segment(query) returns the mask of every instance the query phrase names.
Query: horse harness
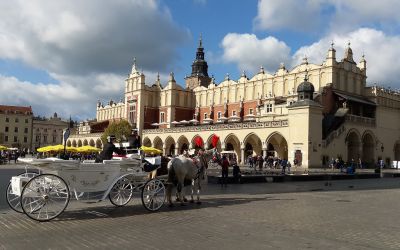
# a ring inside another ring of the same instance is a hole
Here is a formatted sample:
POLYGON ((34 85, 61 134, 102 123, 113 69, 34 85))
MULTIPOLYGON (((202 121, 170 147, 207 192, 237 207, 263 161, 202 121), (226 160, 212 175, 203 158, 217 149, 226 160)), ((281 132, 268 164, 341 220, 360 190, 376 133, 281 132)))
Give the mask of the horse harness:
POLYGON ((204 157, 200 156, 198 156, 199 158, 199 160, 195 158, 191 158, 192 161, 197 168, 196 178, 195 176, 194 180, 197 180, 200 176, 201 173, 204 172, 204 169, 206 165, 205 166, 205 162, 204 157), (203 162, 200 166, 200 168, 198 164, 201 160, 203 162))

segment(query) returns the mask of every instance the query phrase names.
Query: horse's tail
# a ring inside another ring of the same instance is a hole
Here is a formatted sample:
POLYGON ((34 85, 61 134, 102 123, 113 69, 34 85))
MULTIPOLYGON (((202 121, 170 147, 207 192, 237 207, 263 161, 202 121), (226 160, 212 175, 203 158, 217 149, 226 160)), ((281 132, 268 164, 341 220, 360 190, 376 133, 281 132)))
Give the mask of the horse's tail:
POLYGON ((169 161, 167 166, 168 172, 168 177, 167 184, 173 184, 173 182, 175 177, 174 162, 177 160, 174 158, 170 161, 169 161))

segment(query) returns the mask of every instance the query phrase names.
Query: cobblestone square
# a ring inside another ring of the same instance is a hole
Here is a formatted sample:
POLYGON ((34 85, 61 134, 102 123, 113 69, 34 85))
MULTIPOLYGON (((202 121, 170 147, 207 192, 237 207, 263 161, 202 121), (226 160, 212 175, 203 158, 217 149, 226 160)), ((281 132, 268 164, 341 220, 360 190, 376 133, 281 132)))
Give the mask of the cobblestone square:
POLYGON ((6 209, 1 210, 0 221, 0 249, 38 249, 118 249, 122 248, 135 249, 400 249, 400 226, 398 222, 400 183, 396 178, 384 179, 333 181, 331 187, 324 182, 261 183, 257 184, 230 185, 226 188, 211 184, 205 186, 202 205, 189 204, 183 207, 179 206, 173 208, 163 207, 158 213, 148 213, 141 205, 137 196, 127 207, 115 208, 106 201, 91 204, 72 202, 64 213, 54 221, 43 223, 32 221, 25 216, 6 209))

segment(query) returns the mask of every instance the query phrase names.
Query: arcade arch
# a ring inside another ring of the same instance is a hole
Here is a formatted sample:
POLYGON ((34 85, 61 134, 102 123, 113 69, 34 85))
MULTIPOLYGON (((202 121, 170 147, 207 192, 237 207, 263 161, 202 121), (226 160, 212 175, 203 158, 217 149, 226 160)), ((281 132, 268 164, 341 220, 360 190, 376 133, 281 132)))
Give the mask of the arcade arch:
POLYGON ((152 143, 151 145, 151 140, 147 137, 146 136, 143 140, 143 144, 142 142, 143 146, 150 147, 151 147, 152 143))
POLYGON ((257 134, 251 133, 247 135, 244 140, 245 150, 245 154, 244 156, 246 160, 249 155, 254 155, 254 154, 263 156, 262 155, 262 144, 260 138, 256 135, 257 134))
POLYGON ((163 143, 161 139, 159 139, 161 138, 157 136, 157 138, 156 136, 153 142, 154 148, 156 148, 160 150, 163 150, 163 143))
POLYGON ((78 140, 78 147, 82 147, 82 141, 80 140, 78 140))
POLYGON ((230 134, 225 138, 224 143, 225 147, 223 148, 222 149, 222 150, 231 151, 235 151, 238 157, 238 161, 241 162, 242 162, 240 148, 240 142, 236 135, 234 134, 230 134))
POLYGON ((70 140, 68 140, 67 143, 67 147, 71 147, 72 144, 70 140))
POLYGON ((93 139, 90 139, 89 144, 90 146, 95 147, 95 143, 93 139))
POLYGON ((203 138, 199 135, 198 134, 194 136, 191 141, 192 147, 196 149, 201 148, 205 149, 204 148, 204 142, 203 138))
POLYGON ((102 143, 101 139, 97 139, 96 142, 96 148, 102 148, 102 143))
POLYGON ((346 137, 347 147, 347 161, 350 162, 353 160, 356 161, 360 156, 360 145, 361 143, 360 136, 357 130, 350 130, 346 137))
MULTIPOLYGON (((373 133, 365 132, 362 138, 362 162, 368 166, 373 166, 373 165, 375 161, 374 157, 375 149, 375 143, 374 136, 371 134, 373 133)), ((353 159, 356 161, 359 159, 353 159)))
POLYGON ((83 145, 83 146, 87 146, 88 145, 88 141, 85 139, 84 138, 83 145))
POLYGON ((168 136, 165 141, 164 146, 165 144, 165 154, 167 155, 171 155, 171 156, 175 155, 175 140, 170 136, 168 136))
POLYGON ((281 159, 288 159, 288 145, 287 141, 283 136, 283 135, 277 132, 273 132, 266 140, 267 150, 267 156, 277 157, 281 159))
POLYGON ((77 147, 77 143, 74 139, 72 142, 72 146, 75 147, 77 147))
POLYGON ((177 142, 179 147, 178 150, 178 154, 183 154, 184 151, 189 149, 189 142, 187 138, 183 135, 182 135, 178 138, 177 142))
MULTIPOLYGON (((207 141, 206 146, 207 149, 211 149, 215 147, 212 145, 212 141, 215 134, 212 134, 212 135, 208 137, 207 141)), ((216 146, 217 150, 220 152, 222 151, 221 140, 219 139, 216 146)))

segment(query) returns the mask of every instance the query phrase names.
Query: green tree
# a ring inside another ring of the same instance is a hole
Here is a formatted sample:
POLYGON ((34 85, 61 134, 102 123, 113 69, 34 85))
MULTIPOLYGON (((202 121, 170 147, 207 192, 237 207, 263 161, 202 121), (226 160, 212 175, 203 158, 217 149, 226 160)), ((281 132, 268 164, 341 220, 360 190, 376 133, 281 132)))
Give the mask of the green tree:
POLYGON ((102 136, 101 135, 101 139, 104 145, 107 141, 107 137, 110 135, 115 135, 116 137, 116 141, 118 142, 122 142, 124 138, 128 138, 128 137, 131 133, 132 128, 130 124, 125 120, 120 120, 122 121, 111 122, 104 132, 102 136))

